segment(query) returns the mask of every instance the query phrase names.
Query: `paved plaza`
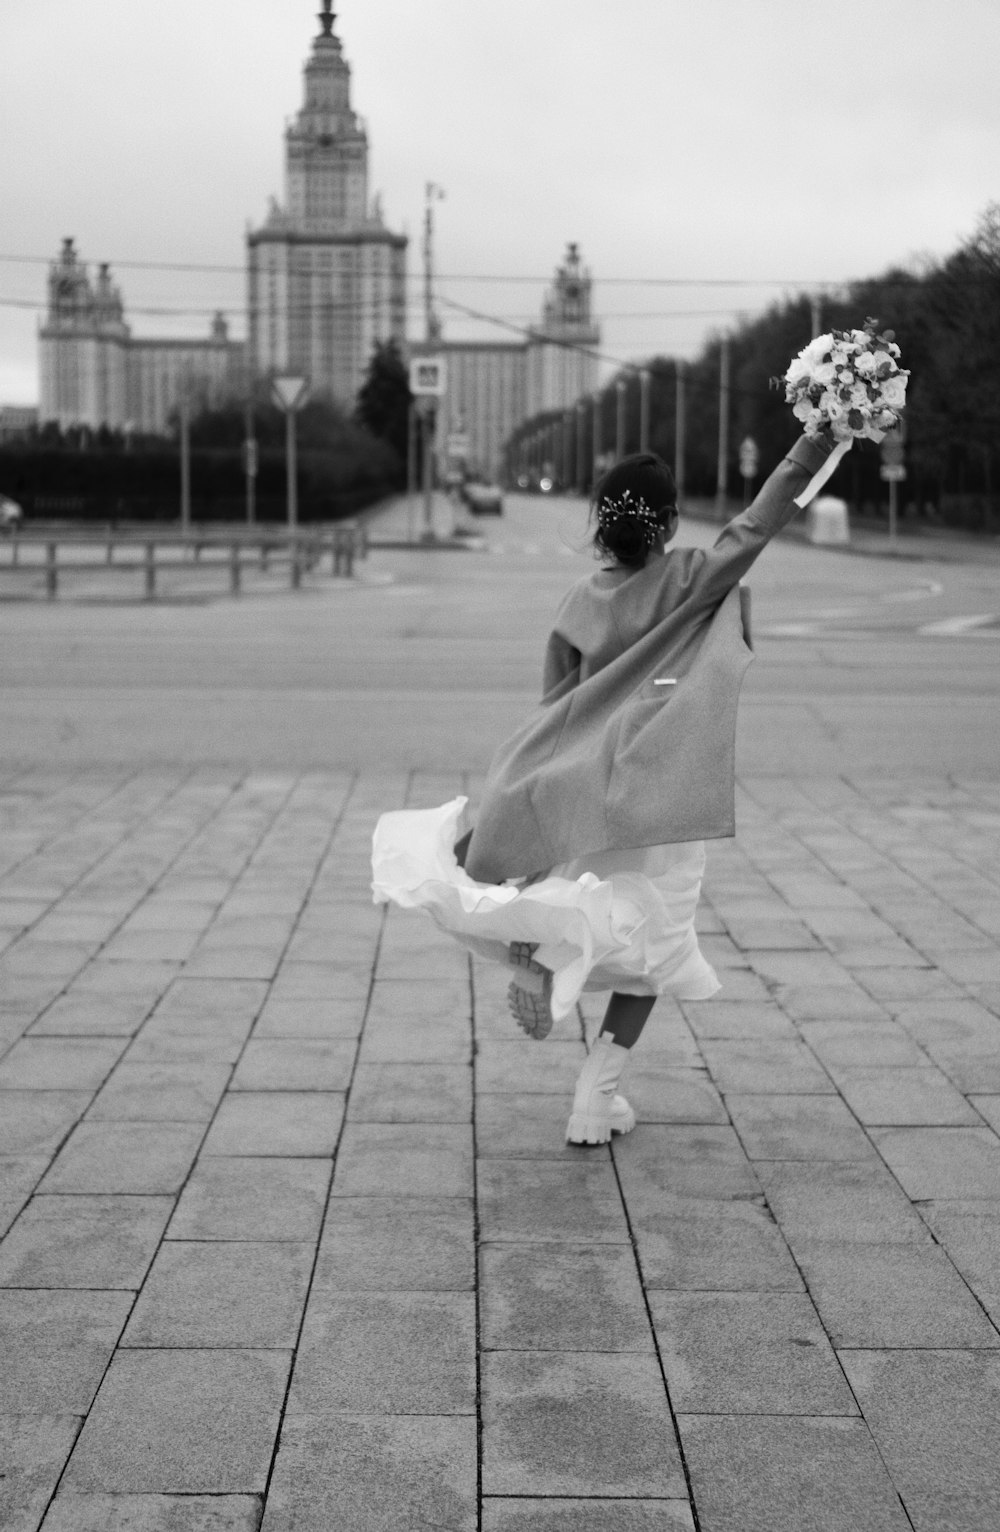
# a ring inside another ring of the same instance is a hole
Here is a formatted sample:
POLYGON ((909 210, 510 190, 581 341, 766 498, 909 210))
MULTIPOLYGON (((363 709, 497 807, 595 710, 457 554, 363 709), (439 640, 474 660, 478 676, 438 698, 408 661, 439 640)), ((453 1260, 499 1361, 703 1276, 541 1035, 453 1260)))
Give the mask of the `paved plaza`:
POLYGON ((983 782, 747 778, 740 784, 740 839, 713 845, 700 929, 725 986, 710 1002, 658 1005, 626 1082, 641 1126, 610 1149, 567 1149, 562 1140, 572 1081, 601 1010, 598 996, 542 1045, 523 1039, 505 1013, 503 974, 472 963, 422 917, 377 911, 368 901, 368 839, 382 808, 435 803, 477 784, 442 775, 227 773, 218 769, 6 772, 1 783, 0 958, 0 1430, 4 1532, 415 1532, 420 1527, 462 1532, 906 1532, 986 1532, 1000 1523, 1000 971, 1000 790, 983 782))
MULTIPOLYGON (((154 604, 128 599, 127 575, 58 600, 0 599, 0 1528, 19 1532, 997 1532, 1000 1501, 1000 806, 996 644, 1000 641, 1000 558, 995 547, 934 546, 934 558, 844 556, 783 538, 753 570, 755 647, 740 716, 738 838, 711 844, 700 930, 724 987, 712 1002, 658 1005, 624 1081, 640 1126, 610 1148, 570 1149, 562 1142, 574 1078, 604 1006, 597 995, 541 1045, 525 1039, 505 1012, 505 975, 472 962, 424 918, 370 904, 369 838, 380 811, 476 794, 493 747, 533 701, 549 619, 569 581, 588 569, 583 504, 511 498, 503 519, 477 522, 477 552, 376 548, 354 582, 318 570, 299 593, 252 584, 229 600, 216 572, 154 604)), ((404 506, 378 519, 383 538, 409 530, 404 506)))

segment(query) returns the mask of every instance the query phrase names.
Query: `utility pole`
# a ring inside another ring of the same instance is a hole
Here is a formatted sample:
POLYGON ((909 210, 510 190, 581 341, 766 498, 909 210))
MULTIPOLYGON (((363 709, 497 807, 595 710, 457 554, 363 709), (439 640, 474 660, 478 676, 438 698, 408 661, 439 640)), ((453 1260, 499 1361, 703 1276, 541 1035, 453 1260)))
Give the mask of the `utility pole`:
POLYGON ((576 477, 577 489, 581 495, 586 493, 585 474, 585 436, 584 432, 585 414, 585 406, 583 400, 578 400, 575 407, 576 431, 576 477))
POLYGON ((725 519, 726 496, 728 473, 728 455, 730 388, 730 338, 728 333, 722 336, 720 356, 719 434, 718 438, 717 483, 716 504, 720 519, 725 519))
POLYGON ((248 397, 245 412, 244 464, 246 480, 246 518, 248 526, 255 523, 255 490, 258 467, 258 444, 255 437, 253 399, 248 397))
POLYGON ((190 534, 191 508, 190 464, 190 402, 186 378, 182 384, 179 400, 180 485, 180 515, 182 536, 186 542, 190 534))
POLYGON ((811 338, 815 339, 821 333, 822 319, 822 294, 817 293, 810 296, 811 322, 811 338))
POLYGON ((675 462, 674 471, 678 506, 682 502, 685 488, 686 402, 685 390, 686 386, 686 363, 679 358, 675 363, 676 402, 675 407, 675 462))
POLYGON ((596 482, 600 474, 600 461, 602 454, 602 397, 599 390, 594 393, 592 400, 592 467, 591 480, 592 484, 596 482))
POLYGON ((440 321, 435 313, 433 303, 433 238, 434 234, 433 205, 436 200, 444 200, 445 191, 435 183, 428 181, 425 185, 425 207, 423 253, 424 263, 425 339, 430 342, 440 340, 441 329, 440 321))
POLYGON ((640 415, 639 448, 640 452, 649 452, 650 403, 650 374, 648 368, 641 368, 640 373, 640 415))
POLYGON ((625 451, 625 424, 626 384, 624 378, 619 378, 616 383, 616 434, 615 453, 616 461, 620 461, 625 451))

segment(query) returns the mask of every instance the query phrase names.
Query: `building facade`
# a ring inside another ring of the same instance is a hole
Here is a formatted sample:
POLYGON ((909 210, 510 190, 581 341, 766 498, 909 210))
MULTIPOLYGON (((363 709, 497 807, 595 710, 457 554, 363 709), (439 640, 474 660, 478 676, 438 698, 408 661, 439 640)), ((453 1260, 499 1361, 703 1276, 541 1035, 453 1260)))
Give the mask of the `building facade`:
POLYGON ((247 235, 249 353, 257 376, 290 373, 304 375, 315 392, 351 404, 360 386, 376 343, 392 338, 405 343, 406 237, 386 228, 379 201, 369 202, 367 137, 364 125, 350 105, 350 69, 336 34, 330 0, 323 0, 321 27, 304 70, 304 103, 285 133, 286 182, 284 207, 273 200, 265 224, 247 235))
POLYGON ((543 411, 567 409, 597 388, 600 329, 592 314, 592 277, 582 265, 577 244, 570 244, 544 299, 541 320, 529 329, 523 342, 423 341, 411 347, 411 354, 433 353, 446 358, 446 392, 438 411, 438 451, 447 458, 447 437, 465 436, 469 448, 462 461, 468 472, 495 480, 502 475, 505 442, 520 423, 543 411))
POLYGON ((245 388, 245 345, 230 340, 225 318, 217 314, 205 339, 134 338, 126 319, 122 291, 112 280, 109 265, 101 264, 93 282, 70 237, 49 269, 47 315, 39 331, 40 375, 39 422, 55 422, 63 429, 80 426, 142 434, 167 435, 173 417, 184 400, 193 408, 217 405, 245 388))
POLYGON ((598 378, 597 349, 600 343, 600 329, 592 315, 592 279, 589 269, 582 265, 577 244, 571 242, 544 301, 541 323, 531 329, 526 348, 526 378, 525 417, 529 418, 544 411, 563 409, 596 390, 598 378))

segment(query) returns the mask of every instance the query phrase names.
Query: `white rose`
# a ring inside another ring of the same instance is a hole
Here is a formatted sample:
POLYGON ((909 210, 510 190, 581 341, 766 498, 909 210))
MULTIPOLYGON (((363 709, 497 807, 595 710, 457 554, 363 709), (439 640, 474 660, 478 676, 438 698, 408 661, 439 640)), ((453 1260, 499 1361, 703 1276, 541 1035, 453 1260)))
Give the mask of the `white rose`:
POLYGON ((901 408, 905 404, 906 392, 906 378, 898 373, 887 378, 882 382, 880 392, 880 401, 886 406, 893 409, 901 408))
POLYGON ((864 376, 870 376, 876 371, 876 364, 873 356, 870 352, 864 351, 857 358, 854 365, 857 372, 864 376))
POLYGON ((814 366, 823 362, 833 348, 833 338, 831 333, 814 338, 800 353, 800 357, 814 366))
POLYGON ((793 415, 804 423, 813 412, 813 408, 810 400, 806 397, 802 397, 793 405, 793 415))
POLYGON ((869 405, 870 400, 867 388, 864 383, 856 383, 851 391, 850 403, 853 408, 861 408, 869 405))
POLYGON ((794 359, 789 366, 784 378, 789 385, 796 386, 808 380, 811 376, 811 368, 800 355, 794 359))
POLYGON ((824 387, 835 382, 837 374, 835 366, 832 362, 825 362, 813 367, 813 379, 815 383, 824 387))

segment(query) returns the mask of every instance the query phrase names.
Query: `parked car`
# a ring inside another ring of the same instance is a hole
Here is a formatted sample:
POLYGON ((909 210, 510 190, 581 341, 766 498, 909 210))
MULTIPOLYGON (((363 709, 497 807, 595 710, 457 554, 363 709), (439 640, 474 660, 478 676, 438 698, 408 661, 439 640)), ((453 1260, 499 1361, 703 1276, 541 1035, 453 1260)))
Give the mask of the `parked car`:
POLYGON ((470 512, 475 515, 483 515, 490 514, 499 516, 503 515, 503 494, 501 488, 494 483, 467 481, 462 488, 462 497, 470 512))
POLYGON ((15 500, 0 494, 0 530, 9 531, 16 529, 21 523, 23 519, 23 509, 15 500))

